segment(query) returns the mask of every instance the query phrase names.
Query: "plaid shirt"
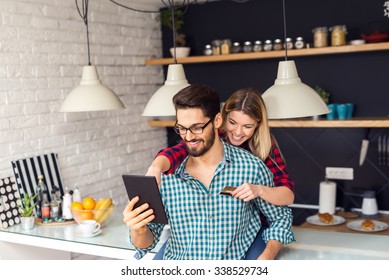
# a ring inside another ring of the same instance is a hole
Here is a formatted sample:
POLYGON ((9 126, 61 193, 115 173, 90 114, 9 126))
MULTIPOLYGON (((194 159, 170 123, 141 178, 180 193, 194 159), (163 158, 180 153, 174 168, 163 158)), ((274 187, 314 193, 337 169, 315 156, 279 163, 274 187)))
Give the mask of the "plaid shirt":
MULTIPOLYGON (((223 142, 224 150, 224 157, 216 169, 208 189, 200 182, 185 172, 185 167, 188 156, 173 174, 162 176, 160 191, 169 221, 171 233, 165 252, 164 259, 227 259, 234 260, 243 258, 245 253, 249 248, 261 227, 261 222, 258 209, 261 209, 271 223, 270 227, 264 230, 263 237, 266 242, 271 239, 286 244, 294 242, 294 236, 291 230, 292 220, 291 208, 283 206, 274 206, 259 198, 247 202, 219 194, 224 186, 238 186, 245 182, 273 186, 273 176, 263 162, 248 152, 223 142)), ((154 236, 154 243, 148 249, 137 249, 139 256, 141 257, 156 246, 165 225, 150 223, 149 227, 154 236)))
MULTIPOLYGON (((269 169, 273 173, 274 183, 276 187, 283 186, 287 187, 293 191, 294 191, 294 182, 290 179, 285 163, 282 158, 279 148, 273 140, 270 153, 268 158, 264 162, 269 169)), ((164 173, 169 174, 174 172, 178 166, 186 157, 188 155, 185 143, 182 140, 180 143, 172 147, 163 149, 158 152, 157 156, 161 155, 167 157, 170 163, 170 169, 164 173)), ((247 141, 239 147, 251 152, 247 141)), ((219 133, 220 138, 224 138, 222 133, 219 133)))

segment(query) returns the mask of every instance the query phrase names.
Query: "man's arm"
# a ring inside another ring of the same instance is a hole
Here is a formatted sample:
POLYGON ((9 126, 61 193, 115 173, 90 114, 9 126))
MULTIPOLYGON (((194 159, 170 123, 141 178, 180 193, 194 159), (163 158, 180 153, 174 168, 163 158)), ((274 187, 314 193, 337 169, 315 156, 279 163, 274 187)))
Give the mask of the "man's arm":
POLYGON ((269 240, 266 245, 265 249, 257 259, 258 260, 274 260, 276 256, 282 247, 282 243, 279 242, 275 240, 269 240))

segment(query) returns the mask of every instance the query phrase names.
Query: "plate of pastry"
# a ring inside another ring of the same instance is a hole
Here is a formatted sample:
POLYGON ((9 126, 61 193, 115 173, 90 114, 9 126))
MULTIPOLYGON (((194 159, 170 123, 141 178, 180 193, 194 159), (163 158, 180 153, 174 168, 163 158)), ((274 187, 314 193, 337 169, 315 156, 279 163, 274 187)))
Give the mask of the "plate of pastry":
POLYGON ((314 225, 325 226, 333 226, 341 224, 345 222, 345 220, 343 217, 329 214, 330 213, 318 213, 318 214, 311 216, 306 219, 307 222, 314 225))
POLYGON ((365 219, 361 220, 358 220, 347 223, 348 224, 346 226, 350 229, 363 232, 372 232, 383 231, 389 228, 389 226, 387 223, 375 220, 369 219, 365 219))

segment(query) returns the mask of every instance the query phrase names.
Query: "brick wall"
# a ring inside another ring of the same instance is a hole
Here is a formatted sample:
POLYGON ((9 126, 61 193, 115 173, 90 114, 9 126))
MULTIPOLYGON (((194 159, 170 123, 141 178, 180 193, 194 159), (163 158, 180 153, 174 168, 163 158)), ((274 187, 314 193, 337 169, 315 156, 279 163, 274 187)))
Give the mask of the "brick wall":
POLYGON ((58 153, 60 167, 64 183, 70 190, 78 186, 83 195, 106 196, 111 192, 115 199, 121 202, 125 201, 126 197, 121 178, 122 173, 144 174, 153 157, 158 150, 166 145, 166 130, 149 127, 145 119, 141 114, 147 101, 164 81, 162 66, 144 66, 144 59, 153 56, 161 57, 161 37, 160 28, 154 14, 133 12, 122 8, 106 0, 89 1, 89 21, 91 56, 92 65, 96 65, 102 82, 115 91, 126 106, 125 110, 83 113, 62 113, 58 112, 62 102, 68 93, 80 83, 82 67, 88 63, 85 26, 78 13, 73 0, 0 0, 0 156, 0 177, 13 175, 11 167, 11 160, 51 152, 58 153))

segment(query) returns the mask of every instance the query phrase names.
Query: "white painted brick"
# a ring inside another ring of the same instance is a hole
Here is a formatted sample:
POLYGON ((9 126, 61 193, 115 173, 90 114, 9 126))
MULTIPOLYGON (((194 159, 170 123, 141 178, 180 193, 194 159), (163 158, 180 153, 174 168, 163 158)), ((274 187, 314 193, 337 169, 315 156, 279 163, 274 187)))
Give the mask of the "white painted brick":
POLYGON ((47 80, 43 78, 23 79, 25 78, 21 79, 20 78, 21 86, 24 89, 22 90, 40 89, 47 88, 47 80))
POLYGON ((35 103, 30 103, 24 104, 24 113, 27 115, 32 115, 45 113, 49 113, 50 111, 49 106, 47 103, 37 102, 35 103))
POLYGON ((28 141, 14 142, 9 144, 10 148, 10 151, 11 155, 16 155, 14 154, 23 155, 23 156, 21 157, 25 157, 24 155, 30 153, 32 152, 30 151, 38 151, 39 149, 39 145, 38 140, 36 140, 32 139, 28 141))
POLYGON ((22 129, 30 127, 36 128, 37 127, 39 123, 38 118, 38 116, 18 116, 9 119, 10 123, 10 129, 15 130, 22 129))
POLYGON ((33 91, 8 91, 7 96, 8 94, 8 103, 11 104, 20 104, 26 102, 28 103, 31 102, 35 101, 35 95, 33 91))
POLYGON ((10 78, 32 78, 36 77, 36 69, 34 65, 11 65, 7 66, 7 77, 10 78))

